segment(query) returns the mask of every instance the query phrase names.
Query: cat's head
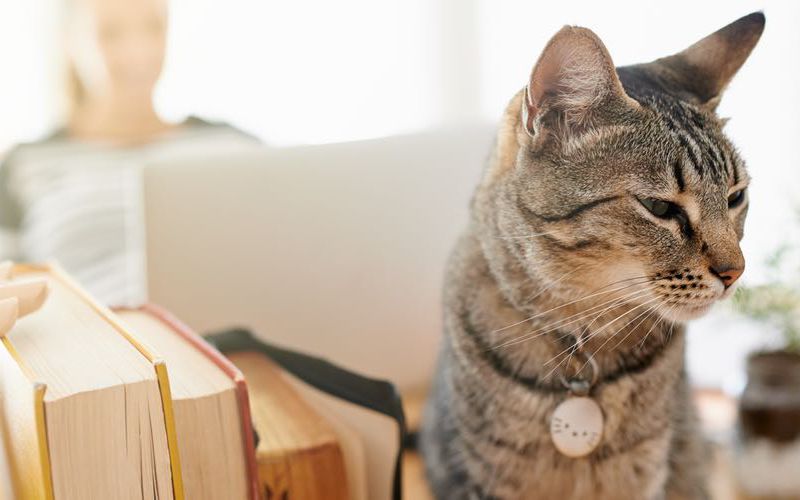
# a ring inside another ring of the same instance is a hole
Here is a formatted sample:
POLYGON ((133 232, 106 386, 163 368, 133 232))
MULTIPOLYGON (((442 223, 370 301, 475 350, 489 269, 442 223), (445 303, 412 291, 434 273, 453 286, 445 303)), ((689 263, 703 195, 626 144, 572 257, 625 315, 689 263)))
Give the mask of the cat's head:
POLYGON ((647 303, 667 319, 682 321, 703 314, 715 301, 728 295, 746 265, 739 245, 749 201, 747 191, 749 178, 742 160, 723 132, 724 121, 714 113, 722 92, 752 51, 764 28, 764 15, 756 12, 734 22, 678 53, 649 63, 616 68, 601 40, 587 28, 565 27, 549 41, 533 70, 528 84, 510 103, 489 168, 474 200, 479 219, 489 227, 489 253, 493 245, 502 244, 504 253, 514 255, 529 274, 573 296, 589 294, 603 286, 626 287, 628 292, 642 291, 629 299, 634 303, 647 303))

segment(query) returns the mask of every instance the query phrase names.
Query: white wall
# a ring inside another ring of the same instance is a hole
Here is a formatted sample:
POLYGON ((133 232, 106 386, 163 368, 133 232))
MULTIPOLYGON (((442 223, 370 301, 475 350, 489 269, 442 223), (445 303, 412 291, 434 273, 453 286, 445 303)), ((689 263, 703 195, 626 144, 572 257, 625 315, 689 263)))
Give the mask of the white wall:
MULTIPOLYGON (((290 2, 265 2, 261 0, 173 0, 167 65, 157 93, 156 106, 165 117, 178 121, 190 113, 231 122, 275 145, 332 142, 408 132, 456 122, 496 119, 512 94, 521 87, 546 40, 565 23, 589 26, 601 36, 618 65, 650 60, 677 50, 744 14, 763 8, 768 22, 763 39, 726 94, 719 113, 733 117, 727 129, 751 167, 753 201, 744 247, 749 258, 749 279, 760 279, 759 263, 768 252, 797 228, 792 201, 800 180, 800 149, 794 146, 800 132, 800 3, 789 1, 722 1, 632 2, 498 0, 294 0, 290 2)), ((0 149, 17 141, 37 138, 57 123, 62 73, 55 8, 61 0, 0 0, 0 58, 5 68, 0 83, 0 149)))
POLYGON ((319 143, 380 136, 423 128, 436 120, 438 83, 435 67, 439 57, 433 24, 439 12, 426 0, 360 0, 267 2, 258 0, 174 0, 172 4, 172 27, 167 67, 157 99, 158 107, 165 115, 176 118, 191 112, 230 121, 274 144, 319 143))
POLYGON ((61 70, 54 56, 53 46, 57 43, 56 17, 54 7, 55 0, 0 0, 0 100, 0 151, 18 141, 35 139, 45 133, 51 128, 54 114, 60 105, 55 83, 61 76, 61 70))

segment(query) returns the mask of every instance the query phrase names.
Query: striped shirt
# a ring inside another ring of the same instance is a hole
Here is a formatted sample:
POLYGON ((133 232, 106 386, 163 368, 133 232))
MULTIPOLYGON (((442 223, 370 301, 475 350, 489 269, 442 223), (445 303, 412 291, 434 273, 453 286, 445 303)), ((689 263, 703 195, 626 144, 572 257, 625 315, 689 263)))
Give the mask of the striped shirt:
POLYGON ((228 126, 210 124, 197 119, 189 119, 184 125, 146 144, 121 147, 105 143, 74 140, 62 133, 40 142, 17 146, 0 166, 0 258, 36 262, 55 259, 99 300, 110 305, 128 305, 140 303, 146 299, 143 218, 140 169, 148 163, 187 156, 233 151, 256 144, 255 139, 228 126))

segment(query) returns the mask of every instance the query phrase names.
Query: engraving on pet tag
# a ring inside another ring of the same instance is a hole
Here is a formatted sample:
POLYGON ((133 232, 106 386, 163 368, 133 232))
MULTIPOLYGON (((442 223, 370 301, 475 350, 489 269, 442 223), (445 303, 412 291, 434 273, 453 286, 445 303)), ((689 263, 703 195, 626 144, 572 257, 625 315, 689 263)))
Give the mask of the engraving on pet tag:
POLYGON ((553 443, 560 452, 568 457, 575 458, 583 457, 591 453, 599 444, 602 437, 604 418, 600 407, 594 399, 587 397, 569 397, 558 405, 553 412, 550 424, 550 432, 553 443))

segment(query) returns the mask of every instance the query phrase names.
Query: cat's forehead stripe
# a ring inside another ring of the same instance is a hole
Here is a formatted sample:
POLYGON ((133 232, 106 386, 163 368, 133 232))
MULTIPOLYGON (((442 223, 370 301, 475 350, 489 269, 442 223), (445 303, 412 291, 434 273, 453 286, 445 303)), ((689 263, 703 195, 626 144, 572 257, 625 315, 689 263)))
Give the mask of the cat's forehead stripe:
POLYGON ((736 171, 730 159, 730 156, 721 145, 719 140, 709 134, 707 119, 698 111, 687 105, 673 102, 667 104, 654 100, 654 107, 661 117, 674 138, 686 155, 687 163, 702 177, 708 176, 713 180, 719 182, 727 178, 737 178, 736 171))
POLYGON ((673 164, 673 174, 676 180, 677 185, 679 193, 685 191, 685 182, 683 173, 682 169, 683 167, 680 161, 674 161, 673 164))

